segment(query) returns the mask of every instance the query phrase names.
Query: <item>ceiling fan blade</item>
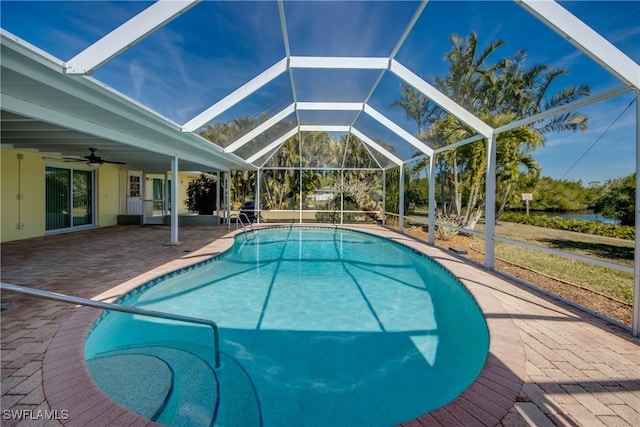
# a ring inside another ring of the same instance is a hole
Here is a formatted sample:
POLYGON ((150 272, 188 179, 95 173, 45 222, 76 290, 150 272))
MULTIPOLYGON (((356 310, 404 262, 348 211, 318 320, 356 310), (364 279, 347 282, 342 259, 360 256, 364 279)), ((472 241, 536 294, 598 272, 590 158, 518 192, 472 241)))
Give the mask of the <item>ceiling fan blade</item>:
POLYGON ((77 158, 63 158, 64 162, 86 162, 86 160, 77 158))
POLYGON ((102 163, 106 163, 117 164, 124 165, 127 163, 115 161, 110 161, 101 159, 100 162, 102 163))

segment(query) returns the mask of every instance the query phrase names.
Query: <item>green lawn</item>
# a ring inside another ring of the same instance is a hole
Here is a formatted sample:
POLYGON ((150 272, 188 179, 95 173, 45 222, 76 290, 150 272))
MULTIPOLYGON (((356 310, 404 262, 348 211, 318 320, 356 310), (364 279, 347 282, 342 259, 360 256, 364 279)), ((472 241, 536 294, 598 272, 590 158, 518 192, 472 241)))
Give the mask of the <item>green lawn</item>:
MULTIPOLYGON (((503 259, 569 282, 592 289, 626 302, 632 303, 633 274, 595 265, 502 242, 496 242, 496 256, 503 259)), ((495 228, 498 236, 598 259, 633 267, 634 241, 618 239, 512 223, 502 223, 495 228)))

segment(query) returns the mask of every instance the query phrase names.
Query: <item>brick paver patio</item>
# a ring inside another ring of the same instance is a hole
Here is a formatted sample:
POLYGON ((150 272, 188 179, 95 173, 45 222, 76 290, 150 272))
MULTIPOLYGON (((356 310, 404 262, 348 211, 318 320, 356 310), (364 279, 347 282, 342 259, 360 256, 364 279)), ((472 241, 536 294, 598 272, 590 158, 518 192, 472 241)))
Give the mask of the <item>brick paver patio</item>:
MULTIPOLYGON (((434 425, 493 425, 640 426, 640 341, 618 327, 520 285, 506 281, 441 250, 382 228, 370 226, 365 229, 394 238, 425 252, 455 273, 471 291, 483 310, 490 330, 491 347, 485 368, 474 384, 450 404, 418 419, 407 422, 407 426, 434 425)), ((88 376, 81 352, 86 334, 99 313, 95 309, 79 308, 61 303, 7 293, 2 295, 3 301, 18 305, 1 314, 1 401, 3 426, 103 425, 118 426, 151 424, 112 402, 98 390, 88 376)), ((117 226, 1 244, 2 281, 81 297, 108 300, 149 279, 225 250, 232 242, 226 227, 181 227, 180 233, 181 246, 168 246, 169 228, 161 226, 117 226)))

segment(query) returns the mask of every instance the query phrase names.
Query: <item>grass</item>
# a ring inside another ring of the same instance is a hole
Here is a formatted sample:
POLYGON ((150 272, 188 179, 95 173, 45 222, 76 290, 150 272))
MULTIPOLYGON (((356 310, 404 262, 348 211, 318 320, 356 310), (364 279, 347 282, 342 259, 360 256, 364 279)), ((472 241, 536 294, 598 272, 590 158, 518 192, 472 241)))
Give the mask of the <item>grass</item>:
POLYGON ((512 245, 502 242, 496 242, 496 256, 516 264, 530 268, 556 278, 570 282, 599 292, 625 302, 632 303, 633 274, 595 265, 580 261, 512 245))
POLYGON ((567 231, 513 223, 502 223, 496 227, 496 234, 501 237, 518 240, 537 245, 591 257, 633 267, 634 257, 634 242, 628 240, 567 231))

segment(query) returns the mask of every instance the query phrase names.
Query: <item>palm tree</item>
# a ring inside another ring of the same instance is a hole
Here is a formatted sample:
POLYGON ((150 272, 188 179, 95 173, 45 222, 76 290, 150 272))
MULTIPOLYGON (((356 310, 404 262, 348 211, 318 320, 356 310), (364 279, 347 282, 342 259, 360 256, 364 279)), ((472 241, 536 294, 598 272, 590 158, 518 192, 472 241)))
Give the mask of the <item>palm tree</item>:
POLYGON ((416 123, 417 127, 418 136, 422 135, 428 129, 429 125, 442 116, 444 112, 441 108, 422 93, 416 90, 406 82, 401 82, 402 91, 401 98, 391 103, 391 107, 401 107, 405 112, 407 119, 412 120, 416 123))
MULTIPOLYGON (((453 47, 446 57, 450 65, 447 77, 436 79, 436 88, 491 126, 496 128, 521 118, 538 113, 581 98, 590 94, 587 86, 571 86, 560 90, 553 96, 549 97, 550 86, 566 72, 561 69, 553 69, 546 65, 537 65, 529 68, 525 68, 526 52, 521 50, 513 55, 490 64, 488 60, 505 42, 496 40, 479 53, 477 34, 472 33, 465 39, 455 35, 451 37, 453 47)), ((546 135, 553 132, 570 131, 582 131, 586 129, 587 117, 576 112, 557 115, 538 122, 505 132, 497 136, 497 192, 502 210, 516 188, 531 178, 539 175, 540 168, 529 154, 544 145, 546 135)), ((465 227, 473 228, 482 214, 484 206, 484 186, 486 163, 486 144, 477 142, 446 152, 439 164, 438 175, 441 179, 443 193, 446 186, 452 196, 451 203, 460 224, 465 227)), ((474 135, 474 131, 454 117, 447 115, 434 118, 422 139, 448 145, 474 135)), ((421 130, 423 115, 415 113, 425 106, 423 98, 406 95, 404 85, 402 99, 396 105, 404 108, 408 116, 414 117, 421 130)))

